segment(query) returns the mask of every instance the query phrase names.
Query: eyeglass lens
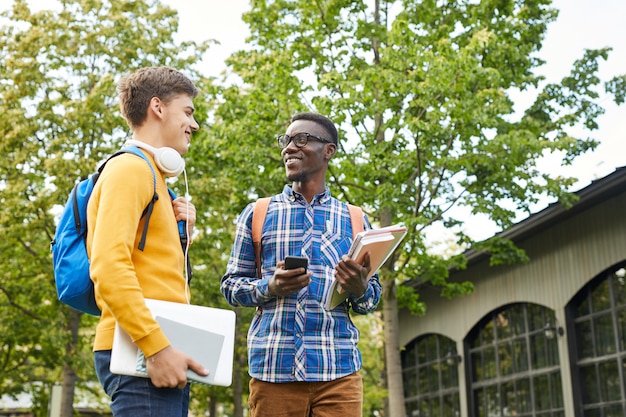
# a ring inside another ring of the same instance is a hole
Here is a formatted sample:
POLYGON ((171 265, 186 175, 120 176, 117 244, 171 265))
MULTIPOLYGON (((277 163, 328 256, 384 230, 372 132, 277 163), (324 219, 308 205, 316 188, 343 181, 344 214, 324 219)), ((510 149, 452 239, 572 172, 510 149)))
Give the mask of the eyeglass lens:
POLYGON ((323 138, 305 132, 301 132, 291 136, 286 134, 278 136, 278 143, 281 148, 286 148, 291 141, 299 148, 305 147, 308 142, 309 137, 310 137, 324 143, 329 143, 329 141, 323 138))

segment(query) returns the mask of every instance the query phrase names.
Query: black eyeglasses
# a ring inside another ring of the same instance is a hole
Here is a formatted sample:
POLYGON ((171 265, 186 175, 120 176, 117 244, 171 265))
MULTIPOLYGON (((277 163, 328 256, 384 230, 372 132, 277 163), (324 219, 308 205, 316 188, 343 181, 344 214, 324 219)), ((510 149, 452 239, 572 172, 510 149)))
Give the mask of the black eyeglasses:
POLYGON ((323 143, 335 143, 332 141, 306 132, 302 132, 291 136, 285 134, 277 136, 278 146, 282 149, 287 147, 291 141, 299 148, 305 147, 310 137, 323 143))

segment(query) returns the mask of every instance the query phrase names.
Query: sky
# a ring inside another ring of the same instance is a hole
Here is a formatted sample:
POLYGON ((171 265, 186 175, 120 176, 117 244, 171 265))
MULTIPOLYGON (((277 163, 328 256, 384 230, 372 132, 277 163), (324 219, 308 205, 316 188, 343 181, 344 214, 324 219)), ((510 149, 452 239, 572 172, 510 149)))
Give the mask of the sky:
MULTIPOLYGON (((626 0, 555 0, 552 6, 561 11, 558 19, 549 26, 547 35, 539 55, 547 63, 535 71, 546 77, 546 82, 557 82, 567 75, 575 60, 581 58, 584 50, 608 47, 613 48, 607 61, 601 62, 599 75, 604 82, 621 73, 626 73, 626 25, 622 21, 626 15, 626 0)), ((235 51, 245 48, 245 40, 249 33, 247 26, 241 19, 241 15, 249 9, 249 0, 161 0, 166 4, 178 10, 180 19, 178 40, 189 40, 202 41, 212 39, 219 41, 220 45, 211 46, 204 59, 200 69, 207 75, 217 75, 225 69, 224 60, 235 51)), ((607 111, 598 119, 599 129, 593 132, 575 129, 569 132, 577 137, 593 137, 601 142, 597 149, 578 158, 571 167, 563 167, 549 158, 538 161, 539 168, 554 175, 574 176, 580 179, 569 191, 576 191, 588 185, 595 179, 601 178, 613 172, 617 167, 626 166, 626 132, 625 125, 626 105, 616 106, 603 90, 599 90, 600 96, 599 102, 607 111)), ((520 109, 527 107, 533 100, 533 91, 515 97, 520 109)), ((29 0, 35 9, 50 4, 52 0, 29 0)), ((552 202, 546 200, 533 207, 533 212, 537 212, 552 202)), ((492 228, 477 227, 487 237, 494 232, 492 228)))

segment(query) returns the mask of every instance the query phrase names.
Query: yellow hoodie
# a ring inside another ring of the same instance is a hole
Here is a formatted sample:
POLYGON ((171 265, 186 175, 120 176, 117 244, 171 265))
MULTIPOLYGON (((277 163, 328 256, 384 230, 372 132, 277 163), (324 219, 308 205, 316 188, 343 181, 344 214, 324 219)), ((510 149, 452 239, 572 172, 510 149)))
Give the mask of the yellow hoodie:
POLYGON ((184 257, 181 248, 177 224, 164 177, 157 168, 150 154, 144 152, 154 168, 156 175, 158 197, 149 223, 144 251, 138 249, 145 221, 142 212, 153 197, 154 183, 152 171, 143 159, 133 154, 122 154, 110 160, 98 179, 89 202, 87 218, 88 222, 87 249, 90 259, 90 274, 95 286, 96 301, 102 312, 96 331, 94 351, 111 349, 116 320, 148 358, 168 346, 169 342, 145 305, 144 298, 150 298, 184 303, 188 302, 188 288, 184 274, 184 257))

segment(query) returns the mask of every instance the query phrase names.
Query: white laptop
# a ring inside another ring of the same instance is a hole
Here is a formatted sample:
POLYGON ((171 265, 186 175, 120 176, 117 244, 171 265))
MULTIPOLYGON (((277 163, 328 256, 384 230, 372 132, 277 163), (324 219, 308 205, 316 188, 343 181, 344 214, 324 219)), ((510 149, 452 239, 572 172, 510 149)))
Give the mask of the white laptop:
MULTIPOLYGON (((186 371, 189 381, 210 385, 230 386, 232 380, 235 324, 235 311, 229 310, 150 299, 146 299, 146 304, 161 327, 173 347, 184 352, 209 370, 209 376, 201 376, 190 370, 186 371)), ((116 324, 111 357, 110 369, 111 373, 135 376, 148 377, 146 370, 144 356, 140 349, 133 343, 130 337, 120 326, 116 324)))

